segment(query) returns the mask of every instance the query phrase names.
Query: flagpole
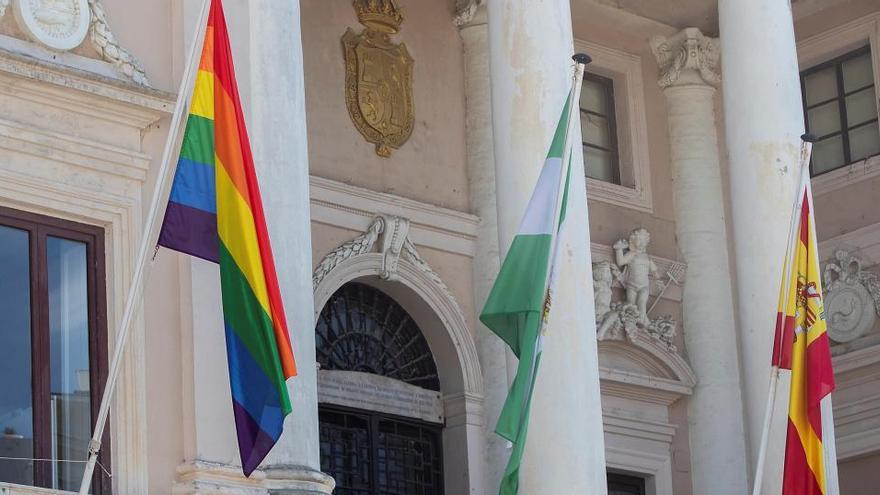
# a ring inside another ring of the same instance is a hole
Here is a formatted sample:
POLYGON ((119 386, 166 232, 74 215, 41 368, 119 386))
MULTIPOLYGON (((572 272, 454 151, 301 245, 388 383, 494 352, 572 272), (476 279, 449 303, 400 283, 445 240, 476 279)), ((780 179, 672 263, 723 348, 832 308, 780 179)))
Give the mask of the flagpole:
POLYGON ((193 85, 200 59, 199 55, 205 33, 211 0, 203 0, 198 19, 195 36, 191 43, 186 66, 183 74, 162 156, 161 163, 142 234, 134 271, 129 288, 121 321, 116 336, 114 352, 104 388, 97 418, 92 437, 88 445, 89 456, 85 468, 78 495, 88 495, 101 446, 102 437, 109 414, 110 404, 121 367, 121 363, 135 312, 139 309, 143 290, 143 283, 148 266, 150 248, 156 244, 156 226, 159 213, 164 211, 163 206, 167 201, 167 182, 176 167, 176 161, 172 162, 176 150, 187 99, 193 85))
POLYGON ((571 136, 576 119, 579 115, 579 99, 586 65, 592 62, 591 57, 584 53, 577 53, 571 57, 575 62, 575 69, 573 77, 573 83, 569 99, 569 114, 566 129, 560 174, 557 198, 553 217, 556 223, 556 228, 551 230, 551 255, 549 261, 547 275, 545 279, 544 290, 545 297, 550 287, 551 277, 557 250, 559 219, 565 194, 564 188, 568 179, 572 147, 571 136))
MULTIPOLYGON (((800 160, 800 178, 796 192, 794 204, 790 221, 788 245, 786 251, 784 265, 784 275, 783 290, 787 290, 790 283, 790 272, 789 259, 796 236, 795 227, 803 198, 800 191, 809 186, 809 167, 812 145, 814 137, 805 133, 802 137, 802 146, 800 160)), ((763 425, 752 495, 759 495, 762 487, 766 453, 769 441, 769 433, 772 421, 772 417, 775 406, 780 370, 778 365, 774 364, 771 369, 769 385, 763 425)), ((780 341, 780 349, 782 348, 782 342, 780 341)), ((778 362, 774 356, 774 363, 778 362)))

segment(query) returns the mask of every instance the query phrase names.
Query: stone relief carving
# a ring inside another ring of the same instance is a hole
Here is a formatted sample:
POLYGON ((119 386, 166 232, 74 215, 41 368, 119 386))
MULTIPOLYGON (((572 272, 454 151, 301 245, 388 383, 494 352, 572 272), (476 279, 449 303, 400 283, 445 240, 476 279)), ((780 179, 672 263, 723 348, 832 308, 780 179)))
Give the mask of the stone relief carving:
POLYGON ((398 280, 399 263, 401 256, 424 274, 444 292, 451 300, 455 299, 447 285, 443 282, 441 278, 419 254, 414 244, 408 237, 410 221, 405 218, 388 215, 380 215, 375 218, 365 232, 351 240, 344 243, 326 255, 313 272, 313 289, 316 289, 323 279, 339 264, 347 259, 373 251, 374 247, 378 244, 378 252, 383 255, 382 268, 378 276, 385 280, 398 280))
MULTIPOLYGON (((717 39, 704 36, 698 28, 686 28, 672 37, 654 36, 649 43, 660 68, 661 73, 658 83, 663 89, 678 83, 684 71, 693 70, 706 84, 717 85, 721 80, 719 69, 721 52, 719 43, 717 39)), ((682 80, 683 84, 696 82, 692 80, 682 80)))
POLYGON ((880 315, 880 281, 877 276, 862 269, 862 259, 844 250, 837 250, 834 254, 834 259, 826 263, 823 273, 823 281, 825 288, 825 308, 828 324, 828 332, 831 339, 839 343, 846 343, 865 336, 873 330, 877 315, 880 315))
POLYGON ((390 37, 398 32, 404 16, 395 0, 354 0, 353 4, 359 20, 366 28, 358 35, 349 27, 342 37, 346 72, 345 87, 345 100, 352 122, 366 140, 374 144, 377 155, 385 158, 390 157, 392 150, 399 148, 409 139, 414 126, 413 71, 414 61, 404 43, 395 44, 390 37))
POLYGON ((92 19, 90 31, 90 39, 93 47, 97 50, 104 60, 114 65, 119 72, 132 81, 143 86, 150 86, 149 81, 141 64, 125 49, 119 44, 111 30, 102 4, 100 0, 88 0, 92 15, 92 19))
POLYGON ((327 274, 331 272, 339 263, 349 258, 365 253, 370 252, 378 237, 384 230, 384 219, 378 216, 370 225, 366 232, 351 240, 344 243, 331 252, 326 255, 315 269, 313 273, 313 289, 317 287, 327 274))
POLYGON ((670 350, 676 350, 673 342, 677 331, 677 322, 669 316, 651 318, 650 314, 659 299, 671 283, 679 284, 683 276, 683 265, 680 265, 680 272, 667 271, 664 282, 656 265, 647 253, 647 249, 650 242, 650 234, 645 228, 637 228, 631 232, 628 239, 619 241, 614 244, 615 257, 613 261, 603 261, 593 264, 594 298, 597 322, 597 336, 599 340, 617 340, 632 339, 635 334, 644 333, 662 342, 670 350), (621 300, 615 301, 612 287, 615 281, 619 282, 625 292, 625 297, 621 300), (657 286, 658 294, 653 304, 648 306, 652 281, 657 286))
POLYGON ((90 25, 91 13, 87 0, 17 0, 14 7, 16 19, 19 25, 29 38, 54 50, 64 51, 76 48, 85 40, 90 25))
POLYGON ((452 23, 457 26, 464 26, 472 22, 476 16, 479 10, 485 6, 486 0, 457 0, 456 5, 455 16, 452 23))
MULTIPOLYGON (((142 66, 130 53, 119 44, 111 30, 101 0, 15 0, 14 9, 17 23, 30 39, 55 51, 69 51, 78 47, 89 37, 92 47, 96 50, 103 60, 113 65, 119 73, 131 81, 144 86, 150 85, 142 66)), ((4 15, 12 0, 0 0, 0 16, 4 15)))

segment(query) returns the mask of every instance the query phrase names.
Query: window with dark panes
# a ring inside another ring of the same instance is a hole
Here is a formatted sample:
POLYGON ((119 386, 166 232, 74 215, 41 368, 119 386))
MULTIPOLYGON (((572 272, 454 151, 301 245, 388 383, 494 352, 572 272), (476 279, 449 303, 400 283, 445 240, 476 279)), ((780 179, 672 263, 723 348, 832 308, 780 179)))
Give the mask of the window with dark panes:
MULTIPOLYGON (((106 373, 106 336, 104 286, 103 229, 8 209, 0 208, 0 359, 0 482, 68 490, 78 490, 106 373)), ((99 469, 94 483, 96 493, 109 493, 109 480, 99 469)), ((107 468, 106 452, 102 452, 101 463, 107 468)))
POLYGON ((851 164, 880 153, 880 131, 878 127, 877 101, 872 60, 870 47, 865 47, 801 72, 801 81, 807 131, 818 139, 814 145, 811 163, 811 175, 816 176, 851 164))
POLYGON ((580 97, 580 114, 584 157, 587 177, 620 185, 619 157, 614 102, 613 79, 585 72, 580 97))
POLYGON ((637 477, 613 473, 607 473, 607 487, 608 495, 646 495, 644 478, 637 477))

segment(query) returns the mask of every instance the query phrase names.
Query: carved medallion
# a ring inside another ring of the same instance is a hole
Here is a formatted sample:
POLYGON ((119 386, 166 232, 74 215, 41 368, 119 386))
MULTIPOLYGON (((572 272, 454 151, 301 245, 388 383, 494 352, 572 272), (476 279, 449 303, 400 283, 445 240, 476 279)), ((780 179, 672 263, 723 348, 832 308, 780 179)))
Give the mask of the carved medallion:
POLYGON ((70 50, 77 47, 84 41, 89 29, 91 18, 91 12, 87 0, 16 0, 15 7, 15 13, 17 21, 20 26, 30 38, 52 49, 62 51, 70 50))
POLYGON ((837 250, 833 261, 826 263, 824 271, 825 295, 825 308, 828 324, 828 334, 833 341, 840 343, 850 342, 866 335, 873 330, 877 315, 880 311, 880 283, 875 275, 862 270, 862 259, 843 250, 837 250))
POLYGON ((375 144, 377 154, 383 157, 390 156, 392 148, 398 148, 407 141, 412 132, 414 123, 413 80, 413 60, 404 44, 394 44, 390 36, 398 31, 403 18, 394 0, 355 0, 354 5, 361 23, 366 27, 361 34, 356 34, 350 27, 342 37, 345 55, 346 77, 345 91, 346 103, 351 118, 357 128, 367 141, 375 144))

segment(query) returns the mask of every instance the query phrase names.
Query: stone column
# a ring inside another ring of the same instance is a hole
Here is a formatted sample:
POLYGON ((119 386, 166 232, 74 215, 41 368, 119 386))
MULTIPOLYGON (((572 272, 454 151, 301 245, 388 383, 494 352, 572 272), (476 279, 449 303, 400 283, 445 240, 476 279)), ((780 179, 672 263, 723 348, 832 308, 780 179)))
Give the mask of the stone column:
MULTIPOLYGON (((777 300, 788 229, 798 175, 800 140, 804 127, 796 49, 791 8, 786 0, 719 0, 719 12, 723 73, 725 77, 723 95, 729 166, 730 192, 737 288, 737 302, 747 429, 752 468, 757 456, 767 391, 777 300)), ((787 385, 781 382, 779 406, 773 426, 763 493, 779 493, 783 458, 787 385)))
POLYGON ((286 418, 283 435, 267 460, 267 484, 271 493, 308 494, 330 493, 334 484, 330 477, 320 472, 317 401, 317 375, 315 349, 313 290, 311 278, 312 256, 310 225, 308 146, 306 124, 302 46, 300 31, 300 9, 298 0, 248 0, 249 32, 250 126, 255 162, 261 185, 268 226, 278 267, 278 275, 298 367, 299 375, 288 382, 294 412, 286 418))
MULTIPOLYGON (((482 308, 500 268, 495 187, 495 167, 493 143, 487 12, 484 0, 466 0, 458 3, 456 21, 464 46, 467 155, 471 205, 481 222, 476 241, 476 249, 473 264, 474 303, 478 313, 482 308)), ((509 454, 505 441, 493 432, 509 388, 507 365, 507 346, 478 321, 476 341, 484 382, 484 423, 483 428, 484 444, 482 453, 483 479, 479 493, 492 493, 497 491, 509 454)))
POLYGON ((667 101, 668 128, 673 174, 675 223, 678 245, 688 266, 688 277, 684 285, 683 306, 684 336, 689 358, 697 376, 697 384, 689 401, 689 433, 694 493, 705 493, 737 495, 747 493, 749 488, 739 364, 723 195, 714 105, 715 87, 721 80, 718 74, 720 50, 717 40, 706 37, 696 28, 688 28, 669 38, 657 37, 650 42, 660 68, 660 83, 667 101))
MULTIPOLYGON (((537 494, 586 493, 598 495, 606 494, 604 446, 598 372, 586 195, 581 146, 574 146, 569 216, 569 234, 561 250, 563 266, 532 405, 528 440, 520 473, 520 493, 537 494)), ((525 207, 534 187, 573 77, 573 43, 569 0, 488 0, 490 65, 499 242, 502 252, 507 250, 516 232, 525 207)))

